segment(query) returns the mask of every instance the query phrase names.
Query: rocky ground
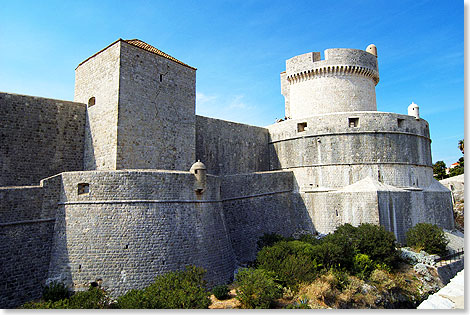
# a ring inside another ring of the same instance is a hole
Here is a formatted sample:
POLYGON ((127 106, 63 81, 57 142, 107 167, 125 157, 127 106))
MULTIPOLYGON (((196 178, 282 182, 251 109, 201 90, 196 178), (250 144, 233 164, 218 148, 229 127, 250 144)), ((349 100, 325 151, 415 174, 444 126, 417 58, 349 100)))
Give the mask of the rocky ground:
POLYGON ((439 291, 431 296, 417 307, 417 309, 464 309, 464 270, 462 270, 443 288, 439 291))
MULTIPOLYGON (((417 252, 405 247, 400 249, 400 257, 404 260, 393 273, 382 270, 376 270, 366 279, 361 279, 348 275, 346 280, 347 284, 342 286, 338 286, 338 280, 333 274, 329 272, 317 278, 313 283, 302 285, 297 293, 285 290, 282 298, 276 300, 274 308, 297 308, 301 305, 314 309, 364 309, 368 308, 379 309, 415 308, 428 298, 435 304, 436 297, 431 297, 439 292, 447 292, 440 290, 445 287, 437 272, 439 255, 430 255, 423 251, 417 252)), ((212 304, 209 308, 214 309, 237 309, 241 308, 240 302, 236 299, 236 291, 234 285, 230 285, 230 298, 223 300, 218 300, 212 294, 211 298, 212 304)), ((463 241, 463 235, 458 232, 446 232, 446 235, 452 235, 451 245, 455 247, 461 246, 463 241)), ((461 304, 460 297, 453 297, 453 308, 459 308, 461 304)))
MULTIPOLYGON (((345 288, 338 289, 330 273, 318 278, 314 283, 302 286, 297 294, 286 290, 282 298, 276 300, 273 308, 282 309, 305 303, 311 309, 377 309, 414 308, 429 295, 436 292, 444 286, 440 280, 434 268, 420 264, 417 269, 408 264, 402 264, 397 272, 393 274, 384 271, 376 272, 369 280, 362 280, 352 276, 348 279, 349 283, 345 288)), ((232 287, 230 294, 230 298, 222 301, 217 299, 212 295, 210 309, 237 309, 241 308, 240 302, 236 299, 236 290, 232 287)))
POLYGON ((460 202, 455 202, 454 207, 454 215, 455 225, 457 229, 463 233, 464 233, 464 202, 462 201, 460 202))

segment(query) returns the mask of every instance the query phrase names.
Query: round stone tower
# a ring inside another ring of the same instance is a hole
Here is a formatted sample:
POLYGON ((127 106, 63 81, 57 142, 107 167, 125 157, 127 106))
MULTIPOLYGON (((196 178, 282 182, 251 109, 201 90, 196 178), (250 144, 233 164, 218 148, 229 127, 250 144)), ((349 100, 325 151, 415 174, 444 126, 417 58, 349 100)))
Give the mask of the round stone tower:
POLYGON ((286 100, 286 116, 293 119, 314 116, 312 115, 340 112, 365 111, 377 111, 375 87, 379 80, 377 57, 377 50, 375 45, 369 45, 367 51, 355 49, 325 49, 325 60, 321 60, 320 52, 312 52, 294 57, 286 61, 286 71, 281 74, 282 93, 286 100))

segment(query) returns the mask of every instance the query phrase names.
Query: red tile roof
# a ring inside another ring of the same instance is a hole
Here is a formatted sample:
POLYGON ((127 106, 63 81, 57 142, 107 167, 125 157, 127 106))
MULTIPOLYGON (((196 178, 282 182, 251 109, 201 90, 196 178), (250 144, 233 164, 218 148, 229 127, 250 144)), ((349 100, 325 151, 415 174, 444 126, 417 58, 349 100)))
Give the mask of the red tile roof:
POLYGON ((133 39, 129 40, 122 40, 127 43, 145 50, 156 54, 164 57, 180 64, 188 67, 192 69, 196 69, 184 63, 169 55, 150 45, 140 40, 136 39, 133 39))
POLYGON ((190 66, 169 55, 154 47, 140 40, 136 39, 132 39, 128 40, 118 39, 118 40, 114 42, 106 47, 85 60, 78 65, 77 68, 84 63, 97 55, 116 43, 120 41, 126 42, 126 43, 142 49, 147 51, 158 55, 173 61, 177 63, 190 68, 196 70, 196 68, 190 66))

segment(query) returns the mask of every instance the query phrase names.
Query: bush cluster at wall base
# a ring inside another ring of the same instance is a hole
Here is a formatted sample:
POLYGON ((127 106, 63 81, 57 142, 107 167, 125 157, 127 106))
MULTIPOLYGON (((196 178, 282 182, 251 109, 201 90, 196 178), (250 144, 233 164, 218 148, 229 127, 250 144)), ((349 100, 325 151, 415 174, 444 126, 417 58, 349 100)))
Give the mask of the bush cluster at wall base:
POLYGON ((444 233, 442 229, 435 225, 428 223, 418 223, 406 233, 406 237, 407 245, 417 250, 423 250, 431 254, 436 254, 442 256, 446 255, 446 247, 449 242, 446 238, 444 233))
MULTIPOLYGON (((309 299, 317 299, 328 306, 339 308, 372 307, 395 308, 412 308, 424 298, 420 285, 413 284, 399 273, 392 272, 398 266, 399 260, 397 253, 395 236, 383 227, 370 224, 362 224, 357 227, 346 224, 337 228, 335 232, 319 239, 313 235, 302 235, 296 239, 273 234, 266 234, 259 239, 258 245, 260 249, 252 268, 241 268, 236 275, 234 286, 242 308, 268 308, 279 307, 279 300, 288 291, 299 297, 285 308, 310 308, 309 299), (370 292, 362 292, 368 287, 370 292)), ((230 298, 228 285, 219 285, 208 291, 204 276, 206 270, 188 265, 184 271, 176 271, 158 276, 150 286, 140 290, 132 289, 112 303, 104 290, 97 287, 90 287, 88 291, 78 292, 70 296, 66 287, 59 283, 53 283, 44 289, 42 302, 24 304, 22 308, 101 308, 124 309, 177 309, 208 308, 211 304, 210 293, 220 300, 230 298)), ((408 234, 409 245, 434 252, 441 251, 447 243, 442 230, 430 224, 417 224, 408 234)))
MULTIPOLYGON (((378 267, 388 269, 395 266, 398 260, 395 238, 393 234, 382 227, 370 224, 362 224, 357 228, 349 224, 345 224, 332 233, 320 240, 314 237, 305 235, 298 240, 285 239, 279 240, 272 245, 263 247, 257 255, 256 264, 257 268, 273 272, 279 283, 286 287, 296 290, 299 284, 312 282, 321 272, 331 269, 347 271, 361 278, 368 277, 372 271, 378 267)), ((262 238, 262 242, 269 243, 268 239, 276 239, 272 235, 262 238)))
MULTIPOLYGON (((243 270, 238 274, 236 283, 238 298, 243 308, 270 308, 274 306, 295 309, 323 307, 344 308, 415 308, 430 292, 422 290, 422 284, 416 277, 406 276, 397 268, 400 262, 395 236, 383 227, 370 224, 362 224, 357 227, 345 223, 334 232, 322 238, 309 234, 302 235, 296 238, 270 234, 266 234, 258 240, 259 251, 252 268, 243 270), (279 300, 280 288, 295 298, 292 303, 282 307, 283 302, 279 300)), ((421 241, 427 237, 424 232, 416 238, 421 241)))
MULTIPOLYGON (((139 290, 130 290, 124 295, 118 298, 116 302, 112 302, 104 290, 97 287, 90 287, 87 291, 77 292, 70 297, 54 301, 50 299, 42 302, 30 302, 25 304, 22 308, 31 309, 133 309, 189 309, 208 308, 211 302, 209 297, 210 293, 206 288, 206 282, 202 279, 205 273, 204 269, 192 266, 187 266, 186 270, 172 272, 156 277, 155 282, 143 289, 139 290)), ((60 293, 54 295, 54 298, 62 294, 64 291, 55 287, 61 287, 54 284, 52 291, 60 291, 60 293)))

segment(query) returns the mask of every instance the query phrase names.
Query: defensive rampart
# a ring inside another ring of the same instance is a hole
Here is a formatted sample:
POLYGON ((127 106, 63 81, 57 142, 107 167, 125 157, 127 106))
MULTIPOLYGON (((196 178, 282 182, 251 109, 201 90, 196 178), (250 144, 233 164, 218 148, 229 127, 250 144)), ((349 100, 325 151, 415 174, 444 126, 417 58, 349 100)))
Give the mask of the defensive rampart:
POLYGON ((292 172, 278 172, 264 172, 226 176, 222 177, 222 186, 221 195, 223 202, 224 213, 228 223, 228 228, 233 247, 239 263, 244 263, 254 260, 257 250, 257 240, 265 233, 277 233, 286 236, 303 231, 314 232, 307 210, 297 194, 292 193, 294 180, 292 172))
POLYGON ((50 268, 49 278, 62 281, 77 289, 85 288, 91 281, 97 281, 114 296, 120 295, 133 288, 141 288, 150 284, 157 275, 168 271, 180 269, 190 264, 202 267, 208 271, 207 280, 212 284, 228 281, 232 277, 235 262, 222 211, 221 203, 218 199, 220 186, 218 177, 207 176, 207 190, 202 194, 197 194, 194 190, 195 176, 189 172, 133 170, 110 172, 104 171, 72 172, 62 174, 64 187, 58 210, 50 268))
POLYGON ((196 159, 203 161, 207 168, 210 174, 223 175, 246 173, 250 172, 269 171, 268 130, 264 128, 200 116, 196 116, 196 159))
POLYGON ((336 188, 349 185, 368 176, 374 177, 384 183, 400 187, 426 187, 431 184, 432 174, 429 131, 428 124, 424 119, 418 121, 409 116, 389 113, 375 112, 351 112, 320 115, 294 120, 289 120, 269 126, 270 136, 270 153, 271 169, 293 170, 295 174, 296 179, 300 186, 299 190, 323 187, 336 188))
POLYGON ((38 184, 40 180, 64 171, 83 170, 83 143, 86 108, 84 104, 45 98, 4 93, 0 93, 0 159, 2 176, 0 176, 0 186, 16 186, 38 184))
POLYGON ((0 204, 2 208, 0 226, 0 264, 1 268, 0 277, 0 308, 6 308, 15 307, 23 303, 40 297, 47 277, 52 243, 56 210, 61 187, 60 176, 55 176, 41 181, 39 186, 30 187, 0 188, 0 204))
POLYGON ((286 100, 286 116, 295 119, 324 113, 358 111, 377 111, 375 87, 379 80, 377 57, 366 51, 355 49, 326 49, 325 54, 325 59, 321 61, 319 52, 313 52, 293 57, 286 61, 286 71, 281 74, 281 88, 286 100))

